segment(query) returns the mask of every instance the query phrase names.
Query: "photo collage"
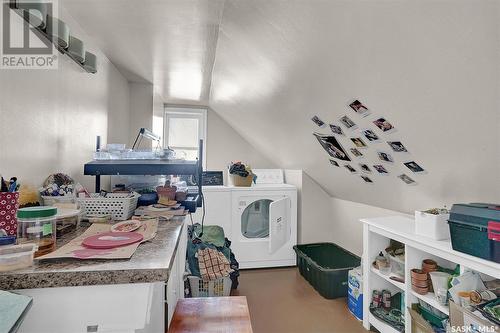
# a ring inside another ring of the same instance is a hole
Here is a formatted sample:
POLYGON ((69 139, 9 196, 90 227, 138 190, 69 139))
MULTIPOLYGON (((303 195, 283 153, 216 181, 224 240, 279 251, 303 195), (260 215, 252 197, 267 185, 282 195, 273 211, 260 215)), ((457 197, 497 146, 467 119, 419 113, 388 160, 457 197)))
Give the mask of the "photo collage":
POLYGON ((329 123, 321 119, 316 115, 311 119, 318 127, 332 130, 330 134, 312 133, 323 148, 328 154, 331 165, 337 167, 343 166, 349 175, 357 175, 367 184, 373 184, 375 176, 390 176, 392 172, 400 181, 407 185, 417 185, 414 175, 420 175, 428 173, 421 165, 411 158, 408 148, 400 141, 393 141, 392 134, 397 132, 395 126, 383 116, 377 115, 363 103, 358 98, 347 104, 346 108, 352 112, 340 115, 337 122, 329 123), (374 151, 376 161, 367 161, 368 156, 366 152, 374 151), (368 122, 370 126, 357 127, 363 123, 368 122), (400 166, 403 171, 393 171, 400 166), (348 144, 342 145, 346 140, 348 144), (404 161, 401 163, 395 160, 404 161))

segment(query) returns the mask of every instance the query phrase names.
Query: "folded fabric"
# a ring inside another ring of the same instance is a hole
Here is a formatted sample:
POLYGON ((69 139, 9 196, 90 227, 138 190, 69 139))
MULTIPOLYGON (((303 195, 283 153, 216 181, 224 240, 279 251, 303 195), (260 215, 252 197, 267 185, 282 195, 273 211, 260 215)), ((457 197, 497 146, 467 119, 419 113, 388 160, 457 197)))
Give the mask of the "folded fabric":
POLYGON ((198 253, 198 259, 201 278, 205 280, 214 280, 222 277, 227 276, 232 272, 229 261, 224 255, 224 254, 216 250, 209 248, 204 249, 199 249, 197 255, 198 253))
MULTIPOLYGON (((223 247, 225 244, 225 239, 224 230, 222 227, 213 225, 205 225, 203 228, 203 233, 200 239, 203 242, 214 245, 217 247, 223 247)), ((202 230, 201 225, 197 224, 193 226, 195 234, 200 234, 202 230)))

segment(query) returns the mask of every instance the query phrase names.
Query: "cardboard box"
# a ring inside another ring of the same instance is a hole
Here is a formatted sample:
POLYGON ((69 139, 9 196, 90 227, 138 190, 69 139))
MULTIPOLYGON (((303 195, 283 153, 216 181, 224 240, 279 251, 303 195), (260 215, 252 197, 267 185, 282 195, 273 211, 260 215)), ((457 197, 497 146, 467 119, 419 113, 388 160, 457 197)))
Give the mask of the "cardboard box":
POLYGON ((478 312, 473 312, 462 307, 457 305, 455 302, 451 301, 449 302, 450 312, 450 317, 451 333, 461 333, 463 332, 472 333, 478 332, 483 333, 500 333, 500 328, 495 324, 481 316, 478 312))

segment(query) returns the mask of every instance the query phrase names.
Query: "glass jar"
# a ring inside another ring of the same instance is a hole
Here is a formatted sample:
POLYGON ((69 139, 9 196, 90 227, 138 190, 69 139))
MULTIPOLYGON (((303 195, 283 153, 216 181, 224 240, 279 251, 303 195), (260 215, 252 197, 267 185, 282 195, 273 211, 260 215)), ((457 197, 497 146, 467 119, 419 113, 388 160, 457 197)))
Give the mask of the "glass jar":
POLYGON ((34 256, 37 257, 47 254, 55 250, 56 246, 56 220, 57 208, 48 206, 41 206, 39 207, 31 207, 19 209, 17 213, 18 226, 17 227, 17 238, 18 244, 33 243, 37 245, 37 249, 34 256))

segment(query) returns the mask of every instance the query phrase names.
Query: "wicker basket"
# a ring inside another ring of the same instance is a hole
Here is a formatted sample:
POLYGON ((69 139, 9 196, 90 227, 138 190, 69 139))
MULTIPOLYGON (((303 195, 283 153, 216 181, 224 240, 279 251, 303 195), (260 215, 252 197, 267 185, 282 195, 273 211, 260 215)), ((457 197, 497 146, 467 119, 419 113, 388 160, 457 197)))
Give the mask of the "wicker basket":
POLYGON ((229 296, 230 294, 232 282, 230 277, 224 277, 214 280, 204 280, 198 277, 194 276, 188 276, 192 297, 216 297, 229 296))
POLYGON ((105 197, 100 196, 98 193, 93 193, 90 198, 77 198, 81 208, 84 212, 86 216, 109 214, 111 214, 114 220, 127 220, 134 214, 140 194, 134 192, 133 195, 122 193, 110 193, 105 197))
POLYGON ((230 174, 229 173, 230 183, 233 185, 239 187, 251 187, 253 178, 253 174, 251 172, 247 177, 243 177, 238 175, 230 174))

